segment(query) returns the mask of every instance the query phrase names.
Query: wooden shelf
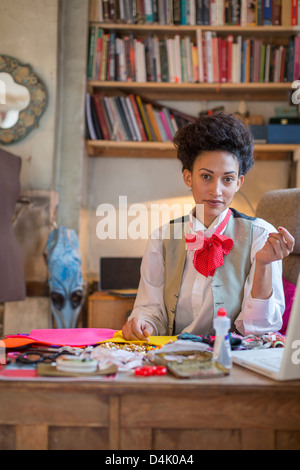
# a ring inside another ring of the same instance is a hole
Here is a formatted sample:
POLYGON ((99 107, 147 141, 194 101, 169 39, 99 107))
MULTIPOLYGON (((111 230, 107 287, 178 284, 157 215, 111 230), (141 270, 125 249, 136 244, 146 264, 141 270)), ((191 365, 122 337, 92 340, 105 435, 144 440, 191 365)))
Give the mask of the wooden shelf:
MULTIPOLYGON (((134 142, 128 141, 124 142, 120 142, 101 140, 87 140, 87 152, 90 157, 104 157, 149 158, 176 158, 176 152, 171 142, 134 142)), ((293 153, 300 149, 300 145, 292 144, 256 144, 254 150, 256 160, 291 160, 291 153, 293 153)))
POLYGON ((226 25, 222 26, 186 25, 161 25, 156 23, 152 24, 147 23, 143 24, 107 23, 93 21, 89 23, 100 26, 106 30, 112 30, 120 32, 138 32, 147 34, 150 33, 171 33, 183 35, 189 33, 193 33, 199 29, 203 31, 213 31, 220 34, 237 34, 245 36, 250 34, 262 36, 260 35, 269 36, 270 34, 283 35, 292 35, 300 32, 300 26, 268 26, 264 25, 260 26, 240 26, 226 25))
POLYGON ((165 82, 130 82, 108 81, 99 81, 89 80, 88 85, 89 91, 92 95, 97 90, 103 90, 107 96, 111 96, 122 93, 132 93, 137 94, 149 99, 158 100, 170 100, 174 99, 183 101, 190 100, 234 100, 258 100, 262 101, 287 100, 292 91, 292 83, 288 82, 256 83, 251 82, 247 83, 178 83, 180 84, 165 82))

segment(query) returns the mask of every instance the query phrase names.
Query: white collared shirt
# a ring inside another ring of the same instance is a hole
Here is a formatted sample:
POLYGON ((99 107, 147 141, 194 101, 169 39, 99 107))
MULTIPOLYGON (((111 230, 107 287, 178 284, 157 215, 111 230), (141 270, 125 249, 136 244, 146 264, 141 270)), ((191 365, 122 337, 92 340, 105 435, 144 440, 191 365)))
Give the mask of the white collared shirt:
MULTIPOLYGON (((273 291, 271 297, 266 300, 252 298, 251 292, 255 267, 255 255, 264 245, 270 232, 276 231, 274 227, 266 221, 257 218, 253 223, 253 238, 251 250, 251 259, 252 265, 244 286, 244 297, 241 311, 235 322, 236 329, 243 335, 253 334, 259 336, 266 333, 277 331, 282 327, 282 316, 285 305, 282 281, 282 261, 276 261, 272 263, 272 277, 273 291)), ((146 320, 156 327, 156 334, 166 334, 168 319, 163 296, 164 284, 164 267, 162 229, 152 234, 148 242, 143 258, 141 268, 141 278, 137 296, 134 307, 129 319, 137 316, 146 320)), ((176 329, 174 333, 188 332, 200 335, 207 335, 211 327, 213 314, 212 276, 205 277, 196 270, 193 264, 194 251, 188 251, 176 310, 176 329)), ((190 213, 190 232, 204 230, 204 237, 210 237, 225 218, 228 208, 215 219, 215 221, 207 228, 190 213)))

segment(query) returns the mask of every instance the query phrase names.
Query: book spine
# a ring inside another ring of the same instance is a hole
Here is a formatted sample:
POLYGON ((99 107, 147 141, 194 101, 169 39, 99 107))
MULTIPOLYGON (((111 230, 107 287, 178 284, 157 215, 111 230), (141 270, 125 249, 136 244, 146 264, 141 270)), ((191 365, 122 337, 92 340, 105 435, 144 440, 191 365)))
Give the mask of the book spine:
POLYGON ((223 83, 227 82, 227 49, 226 40, 221 38, 220 43, 220 48, 219 52, 220 58, 220 82, 223 83))
POLYGON ((205 25, 209 25, 210 23, 210 0, 203 0, 203 17, 202 24, 205 25))
POLYGON ((94 62, 95 44, 96 38, 96 26, 91 26, 90 28, 89 41, 89 47, 88 66, 88 79, 92 79, 94 78, 93 74, 94 62))
POLYGON ((163 141, 157 122, 155 118, 154 111, 152 106, 150 103, 146 103, 145 105, 145 109, 147 113, 152 128, 155 136, 155 140, 159 142, 161 142, 163 141))
POLYGON ((241 0, 241 26, 247 26, 247 1, 249 0, 241 0))
POLYGON ((156 80, 157 82, 161 82, 162 80, 161 65, 160 54, 159 39, 157 35, 154 35, 153 40, 153 54, 154 66, 156 73, 156 80))
POLYGON ((229 11, 229 17, 227 21, 227 25, 228 24, 236 26, 241 24, 241 9, 242 5, 241 4, 241 0, 232 0, 230 1, 229 2, 229 7, 228 5, 229 11))
POLYGON ((281 25, 281 13, 282 5, 281 0, 273 0, 272 11, 272 25, 279 26, 277 25, 281 25))
POLYGON ((135 96, 132 94, 131 94, 127 97, 130 99, 133 110, 139 129, 141 135, 142 141, 147 141, 147 137, 143 122, 138 108, 135 96))
POLYGON ((172 141, 172 135, 168 125, 168 123, 166 119, 165 115, 163 111, 160 111, 159 114, 167 136, 167 140, 172 141))
POLYGON ((201 29, 197 29, 196 35, 196 39, 198 55, 199 76, 199 81, 201 84, 204 80, 203 60, 203 48, 202 33, 201 29))
POLYGON ((292 1, 291 14, 291 24, 292 26, 296 26, 298 21, 297 16, 298 3, 297 0, 290 0, 292 1))
POLYGON ((153 140, 150 128, 147 120, 143 106, 142 100, 141 100, 140 96, 136 96, 136 100, 137 104, 141 117, 146 133, 147 137, 149 141, 153 141, 153 140))
POLYGON ((292 38, 291 37, 289 41, 288 52, 288 69, 287 74, 288 78, 288 82, 292 82, 293 81, 294 71, 294 39, 292 38))
POLYGON ((96 139, 99 140, 103 140, 103 136, 98 118, 96 110, 94 101, 92 96, 90 96, 90 106, 91 114, 93 125, 96 135, 96 139))
POLYGON ((237 38, 237 52, 236 71, 236 79, 237 83, 240 83, 241 81, 241 76, 242 58, 242 37, 239 35, 237 38))
POLYGON ((295 40, 294 57, 294 76, 293 80, 299 80, 300 76, 299 77, 299 73, 300 49, 300 36, 295 36, 295 40))
POLYGON ((111 31, 110 35, 109 46, 109 53, 110 51, 109 60, 109 67, 108 65, 109 71, 109 80, 114 81, 116 80, 116 35, 114 31, 111 31))
POLYGON ((93 95, 93 97, 92 97, 94 101, 96 112, 100 126, 104 140, 110 140, 110 135, 106 124, 104 115, 102 107, 101 98, 99 95, 93 95))
POLYGON ((248 0, 247 9, 247 25, 250 26, 256 26, 256 17, 257 19, 256 10, 256 2, 253 2, 253 0, 248 0))
POLYGON ((187 1, 189 0, 180 0, 180 17, 181 25, 187 25, 187 1))
POLYGON ((233 49, 232 44, 233 46, 233 35, 228 35, 227 40, 227 82, 232 82, 232 65, 233 61, 232 57, 233 49))
POLYGON ((111 124, 113 132, 112 136, 112 140, 123 141, 124 139, 119 125, 118 118, 113 105, 112 99, 104 96, 104 100, 108 114, 111 124))
POLYGON ((204 33, 205 37, 205 45, 206 57, 207 77, 207 82, 209 83, 213 83, 213 61, 212 40, 212 33, 211 31, 207 31, 204 33))
POLYGON ((271 46, 272 45, 268 44, 266 46, 266 50, 265 67, 264 82, 268 83, 270 80, 270 70, 271 52, 271 46))
POLYGON ((283 45, 282 47, 281 56, 281 61, 280 78, 280 82, 284 82, 285 80, 286 62, 286 49, 283 45))
POLYGON ((144 4, 145 16, 146 23, 153 23, 154 18, 153 17, 153 7, 152 0, 144 0, 144 4))
POLYGON ((91 97, 89 93, 86 93, 86 116, 88 132, 91 140, 97 140, 96 132, 95 131, 92 117, 91 102, 91 97))
POLYGON ((198 54, 197 47, 198 46, 194 45, 192 47, 192 55, 193 73, 193 82, 195 83, 199 83, 199 71, 198 54))
POLYGON ((167 126, 171 135, 170 141, 171 140, 172 140, 176 132, 177 128, 177 127, 174 128, 173 122, 174 118, 171 114, 169 109, 165 107, 162 110, 163 113, 167 124, 167 126), (173 121, 172 119, 173 117, 173 121))
POLYGON ((272 1, 274 0, 264 0, 263 9, 264 7, 264 20, 263 24, 266 25, 272 25, 272 1))
POLYGON ((264 82, 265 64, 265 55, 266 47, 264 43, 262 43, 261 48, 261 54, 260 69, 259 78, 259 82, 262 83, 264 82))
POLYGON ((214 35, 213 35, 212 39, 212 43, 213 61, 213 80, 216 84, 217 83, 220 81, 219 78, 219 66, 218 47, 218 38, 214 35))
POLYGON ((124 121, 123 117, 121 113, 120 104, 118 100, 118 97, 111 97, 109 100, 112 109, 115 117, 116 122, 118 123, 118 127, 121 133, 122 137, 122 141, 127 141, 131 140, 130 136, 128 135, 127 131, 124 126, 124 121))
POLYGON ((124 124, 127 129, 127 132, 131 140, 135 141, 139 140, 138 139, 134 126, 132 118, 129 111, 125 97, 122 96, 118 98, 121 106, 123 119, 124 119, 124 124))
POLYGON ((181 62, 180 43, 180 36, 176 34, 173 42, 174 48, 174 55, 175 83, 180 83, 182 82, 181 69, 181 62))
POLYGON ((256 13, 256 24, 259 26, 263 25, 263 0, 257 0, 256 13))

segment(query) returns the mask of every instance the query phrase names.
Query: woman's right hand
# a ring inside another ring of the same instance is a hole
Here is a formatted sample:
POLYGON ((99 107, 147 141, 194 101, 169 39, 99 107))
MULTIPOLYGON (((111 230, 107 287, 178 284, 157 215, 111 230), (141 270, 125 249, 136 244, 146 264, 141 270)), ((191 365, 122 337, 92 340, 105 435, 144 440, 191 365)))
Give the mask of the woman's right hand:
POLYGON ((155 334, 155 330, 153 326, 146 321, 136 318, 134 318, 126 322, 122 329, 123 338, 126 340, 139 341, 149 341, 149 336, 155 334))

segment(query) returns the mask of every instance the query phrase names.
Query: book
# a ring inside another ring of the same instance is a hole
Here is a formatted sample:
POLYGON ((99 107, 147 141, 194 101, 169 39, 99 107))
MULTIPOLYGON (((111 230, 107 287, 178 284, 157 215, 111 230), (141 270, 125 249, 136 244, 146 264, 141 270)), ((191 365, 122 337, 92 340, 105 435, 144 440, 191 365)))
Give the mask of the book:
POLYGON ((175 123, 174 117, 171 113, 169 109, 167 107, 163 107, 162 109, 166 122, 168 128, 171 136, 170 140, 172 140, 177 130, 177 126, 174 126, 174 121, 175 123))
POLYGON ((137 104, 135 96, 132 94, 131 93, 128 97, 130 100, 132 107, 137 123, 143 141, 147 141, 147 137, 144 126, 142 120, 137 104))
POLYGON ((298 4, 297 0, 290 0, 292 1, 291 10, 291 24, 292 26, 296 26, 298 22, 297 16, 298 4))
POLYGON ((168 122, 166 118, 166 112, 165 114, 166 108, 159 112, 160 117, 165 130, 167 136, 167 140, 172 141, 173 135, 169 126, 168 122))
POLYGON ((137 104, 140 114, 145 130, 147 137, 147 138, 149 141, 153 141, 153 139, 150 127, 146 116, 142 101, 140 96, 136 96, 136 100, 137 104))
POLYGON ((158 126, 162 141, 165 142, 169 141, 164 125, 161 118, 160 112, 158 109, 154 109, 154 114, 157 125, 158 126))
POLYGON ((120 126, 122 129, 124 133, 124 140, 128 140, 133 141, 135 140, 135 137, 132 132, 132 128, 128 114, 126 109, 124 108, 123 103, 123 97, 121 96, 117 96, 112 98, 113 103, 114 102, 120 122, 120 126))
POLYGON ((233 35, 228 35, 227 40, 227 82, 232 82, 232 65, 233 61, 232 57, 233 49, 232 51, 233 39, 233 35))
POLYGON ((213 57, 212 55, 213 73, 213 80, 216 84, 217 83, 219 82, 219 63, 218 44, 218 39, 215 33, 213 33, 212 36, 212 51, 213 57))
POLYGON ((197 29, 196 34, 196 40, 198 55, 198 60, 199 74, 198 72, 199 77, 199 81, 201 84, 204 80, 203 57, 203 46, 202 33, 201 29, 197 29))
POLYGON ((292 14, 292 0, 282 0, 281 11, 281 25, 284 26, 291 26, 292 14))
POLYGON ((111 126, 112 130, 112 140, 120 141, 124 140, 120 128, 115 110, 112 103, 112 99, 107 97, 104 97, 104 101, 107 112, 111 126))
POLYGON ((103 140, 103 135, 100 126, 96 111, 95 105, 93 99, 93 98, 90 94, 90 107, 91 117, 93 125, 94 130, 96 135, 96 139, 99 140, 103 140))
POLYGON ((281 25, 281 16, 282 4, 282 0, 271 0, 273 1, 272 8, 272 25, 279 26, 277 25, 281 25))
POLYGON ((97 140, 97 137, 96 132, 94 126, 92 114, 91 103, 91 95, 88 93, 86 93, 86 111, 87 129, 91 140, 97 140))
POLYGON ((134 129, 134 133, 136 137, 136 140, 140 142, 143 140, 141 134, 133 109, 129 96, 128 96, 124 98, 125 100, 129 115, 130 115, 130 120, 134 129))
POLYGON ((300 78, 299 71, 300 73, 300 66, 299 62, 300 58, 300 36, 295 36, 294 42, 295 40, 294 51, 294 74, 293 81, 295 80, 299 80, 300 78))
POLYGON ((127 132, 130 138, 130 140, 134 141, 138 141, 138 136, 136 133, 134 125, 134 117, 132 118, 131 114, 127 106, 126 98, 123 96, 119 96, 119 101, 121 105, 122 111, 122 116, 125 120, 124 124, 127 129, 127 132))
POLYGON ((274 0, 264 0, 263 9, 263 24, 266 25, 272 25, 272 1, 274 0))
POLYGON ((213 83, 213 61, 212 40, 212 32, 210 31, 205 31, 204 35, 205 37, 205 48, 206 62, 207 78, 207 82, 209 83, 213 83))
POLYGON ((148 117, 149 120, 154 133, 155 139, 157 141, 162 142, 163 140, 157 123, 154 112, 152 104, 148 103, 145 104, 145 109, 147 113, 148 117))
POLYGON ((101 129, 104 141, 105 140, 110 140, 111 136, 111 134, 108 129, 104 113, 104 111, 101 96, 95 93, 92 97, 94 102, 95 107, 97 116, 101 129))
POLYGON ((93 79, 94 77, 93 73, 94 65, 95 46, 96 40, 96 27, 97 26, 93 25, 90 28, 89 32, 89 36, 88 61, 88 79, 93 79))

